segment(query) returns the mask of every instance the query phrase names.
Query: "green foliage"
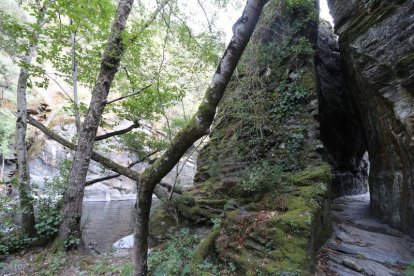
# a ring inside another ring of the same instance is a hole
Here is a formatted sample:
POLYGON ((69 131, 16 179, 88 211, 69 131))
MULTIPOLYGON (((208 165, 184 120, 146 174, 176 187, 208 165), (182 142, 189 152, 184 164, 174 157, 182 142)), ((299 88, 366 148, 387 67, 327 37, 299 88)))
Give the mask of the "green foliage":
POLYGON ((277 164, 271 164, 265 160, 253 165, 248 169, 244 171, 241 175, 241 180, 236 187, 238 191, 242 194, 252 196, 258 196, 262 195, 271 190, 283 188, 284 181, 283 167, 277 164))
MULTIPOLYGON (((37 239, 26 237, 24 234, 22 229, 17 227, 12 229, 7 229, 8 231, 0 233, 0 254, 2 255, 6 255, 23 250, 29 246, 32 246, 36 240, 37 239)), ((3 229, 0 229, 2 231, 4 231, 4 227, 3 229)))
POLYGON ((170 240, 167 244, 164 249, 157 250, 151 253, 148 259, 149 270, 152 275, 190 275, 191 270, 190 267, 191 256, 197 242, 199 241, 197 236, 190 234, 189 229, 183 229, 177 233, 176 237, 170 240))
POLYGON ((20 226, 15 223, 14 219, 19 213, 20 208, 18 202, 11 198, 5 195, 0 194, 0 215, 1 219, 0 228, 0 255, 5 255, 19 251, 23 249, 28 246, 32 245, 35 240, 25 236, 20 226))
POLYGON ((99 69, 101 52, 102 54, 107 40, 109 36, 110 26, 115 10, 114 2, 107 0, 94 0, 90 1, 70 0, 60 0, 51 4, 47 17, 49 21, 48 25, 42 28, 42 32, 49 38, 39 41, 42 47, 38 47, 38 52, 37 63, 42 64, 46 61, 50 61, 55 69, 62 74, 67 76, 64 80, 71 85, 72 61, 71 52, 66 50, 71 48, 70 34, 75 32, 77 41, 82 42, 76 44, 76 58, 78 70, 77 78, 82 83, 89 87, 93 86, 99 69), (62 18, 70 19, 63 21, 62 18))
POLYGON ((59 273, 60 268, 66 263, 66 256, 65 252, 60 251, 50 256, 49 255, 50 259, 46 268, 43 267, 37 271, 37 274, 41 276, 51 276, 58 275, 59 273))
POLYGON ((35 227, 40 238, 44 239, 45 240, 50 240, 54 238, 58 232, 60 221, 61 221, 60 216, 60 210, 56 208, 51 208, 41 205, 39 209, 39 214, 37 218, 37 222, 35 225, 35 227))
POLYGON ((286 0, 287 6, 293 8, 302 7, 306 7, 314 9, 314 1, 312 0, 286 0))
POLYGON ((78 237, 71 235, 67 238, 67 239, 63 241, 63 245, 67 250, 71 249, 76 248, 80 245, 80 239, 78 237))
POLYGON ((277 90, 279 99, 278 103, 275 107, 270 110, 270 114, 273 120, 278 120, 287 115, 291 114, 298 109, 298 105, 299 101, 305 98, 308 92, 300 85, 296 83, 290 83, 284 79, 278 86, 277 90))
POLYGON ((38 238, 42 241, 52 241, 58 232, 59 226, 61 220, 60 213, 61 200, 68 184, 68 179, 72 162, 68 160, 64 160, 60 166, 59 175, 51 179, 46 179, 42 188, 37 190, 37 199, 34 205, 37 207, 38 213, 35 226, 38 234, 38 238))
POLYGON ((404 274, 404 276, 414 276, 414 261, 405 269, 404 274))
MULTIPOLYGON (((19 214, 20 208, 17 201, 7 196, 0 195, 0 215, 2 219, 0 226, 0 254, 8 254, 13 252, 17 252, 25 248, 35 244, 49 242, 55 237, 59 229, 60 217, 60 202, 67 185, 67 181, 71 165, 71 161, 67 160, 60 165, 60 171, 59 175, 50 180, 46 179, 43 188, 34 187, 34 198, 32 199, 37 210, 36 223, 35 227, 38 235, 34 238, 27 238, 24 234, 20 226, 16 225, 13 219, 19 214)), ((70 241, 71 245, 78 241, 70 241)))
POLYGON ((0 107, 0 118, 2 118, 2 121, 0 125, 0 154, 1 156, 2 154, 5 159, 9 154, 9 146, 12 138, 15 132, 15 123, 14 118, 10 111, 0 107))
POLYGON ((221 225, 222 219, 218 217, 214 218, 210 220, 213 222, 213 229, 219 229, 221 225))
POLYGON ((164 137, 156 137, 149 135, 143 131, 134 131, 122 135, 120 138, 121 143, 127 147, 130 150, 134 152, 139 156, 144 156, 156 150, 160 151, 164 149, 168 146, 168 142, 166 141, 164 137))
MULTIPOLYGON (((202 271, 208 271, 212 273, 214 275, 219 275, 220 270, 219 266, 216 265, 212 262, 208 260, 204 260, 203 263, 197 264, 196 268, 202 271)), ((234 267, 234 264, 233 265, 234 267)))
POLYGON ((113 265, 106 261, 102 261, 97 264, 94 268, 90 275, 112 275, 115 273, 116 275, 125 276, 132 276, 133 274, 133 268, 132 263, 128 262, 123 264, 113 265))
POLYGON ((238 205, 237 201, 234 199, 230 199, 224 204, 223 208, 225 211, 237 209, 238 205))

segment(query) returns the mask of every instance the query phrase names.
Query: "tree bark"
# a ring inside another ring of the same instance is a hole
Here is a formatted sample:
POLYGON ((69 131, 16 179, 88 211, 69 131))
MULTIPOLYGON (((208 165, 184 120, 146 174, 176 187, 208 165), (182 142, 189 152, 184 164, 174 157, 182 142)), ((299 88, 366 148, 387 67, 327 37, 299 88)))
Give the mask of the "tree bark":
POLYGON ((31 44, 29 52, 25 58, 25 67, 20 68, 20 71, 17 88, 17 101, 16 103, 17 107, 16 132, 16 146, 17 168, 17 173, 19 181, 18 187, 21 211, 21 224, 26 235, 32 237, 36 235, 34 209, 31 198, 30 175, 27 159, 26 131, 27 129, 27 108, 26 91, 29 74, 29 71, 27 65, 31 64, 32 57, 34 53, 35 46, 31 44))
MULTIPOLYGON (((72 68, 72 74, 73 90, 75 114, 75 121, 77 133, 77 135, 79 135, 81 128, 80 112, 79 101, 78 93, 77 74, 76 49, 75 47, 76 45, 76 34, 73 30, 71 33, 71 48, 72 68)), ((72 19, 70 23, 72 26, 72 19)))
POLYGON ((147 263, 148 241, 148 227, 152 195, 156 186, 161 180, 174 166, 179 161, 182 156, 198 139, 207 134, 216 112, 216 108, 221 99, 239 60, 252 34, 266 0, 248 0, 242 15, 233 27, 233 36, 221 60, 196 114, 189 122, 176 136, 171 145, 161 157, 151 166, 144 171, 137 186, 137 195, 136 216, 134 236, 134 275, 147 275, 148 270, 147 263))
POLYGON ((1 163, 0 176, 0 181, 1 183, 4 179, 4 169, 5 163, 4 156, 2 155, 0 155, 1 159, 1 163))
MULTIPOLYGON (((27 159, 26 130, 27 132, 27 100, 26 93, 29 76, 29 70, 35 50, 37 41, 39 34, 37 31, 33 31, 33 40, 30 42, 28 51, 23 60, 23 64, 20 70, 17 87, 17 99, 16 104, 17 108, 16 117, 16 139, 15 143, 17 160, 17 173, 19 180, 18 187, 21 211, 21 224, 25 234, 30 237, 36 236, 34 208, 32 202, 30 180, 30 174, 27 159)), ((43 6, 38 6, 39 16, 37 23, 40 28, 45 24, 45 15, 49 7, 50 1, 43 6)))
POLYGON ((119 67, 121 57, 124 51, 124 46, 122 40, 122 33, 124 32, 127 20, 133 5, 134 0, 123 0, 119 2, 116 14, 112 25, 111 32, 101 63, 100 71, 94 88, 92 92, 92 96, 88 111, 79 135, 78 144, 73 163, 69 177, 68 187, 64 194, 61 212, 62 222, 59 229, 59 239, 65 243, 71 240, 76 242, 69 244, 68 248, 76 247, 81 240, 80 222, 82 210, 82 202, 84 194, 84 187, 98 127, 107 101, 107 97, 114 77, 119 67))

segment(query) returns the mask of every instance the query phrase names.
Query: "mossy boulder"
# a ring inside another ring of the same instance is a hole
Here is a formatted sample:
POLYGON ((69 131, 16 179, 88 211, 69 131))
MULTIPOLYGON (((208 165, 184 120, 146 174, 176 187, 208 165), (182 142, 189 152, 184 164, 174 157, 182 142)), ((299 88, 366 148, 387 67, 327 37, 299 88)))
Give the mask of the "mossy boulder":
POLYGON ((237 264, 240 271, 244 273, 253 275, 259 271, 266 274, 288 272, 305 273, 311 271, 314 261, 313 257, 314 253, 325 239, 329 237, 330 231, 329 208, 329 195, 328 186, 331 180, 328 166, 325 164, 321 166, 306 169, 293 176, 300 180, 285 196, 283 201, 284 211, 269 210, 253 211, 247 211, 243 209, 239 209, 226 213, 226 218, 223 222, 221 232, 215 243, 217 252, 237 264))

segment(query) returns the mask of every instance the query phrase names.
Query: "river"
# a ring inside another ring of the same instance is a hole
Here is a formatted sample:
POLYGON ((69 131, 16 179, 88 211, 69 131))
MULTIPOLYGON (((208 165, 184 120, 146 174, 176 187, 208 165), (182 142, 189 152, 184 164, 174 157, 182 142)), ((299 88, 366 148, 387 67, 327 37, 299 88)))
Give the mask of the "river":
POLYGON ((135 200, 127 200, 123 201, 90 202, 83 202, 82 228, 83 232, 83 237, 86 245, 92 244, 96 248, 100 250, 110 249, 114 242, 123 237, 133 233, 133 212, 135 200))
MULTIPOLYGON (((133 233, 133 213, 135 200, 126 200, 122 201, 83 202, 82 229, 83 231, 83 237, 86 245, 92 244, 96 248, 100 250, 109 250, 114 242, 133 233)), ((157 198, 153 197, 153 201, 152 212, 160 201, 157 198)))

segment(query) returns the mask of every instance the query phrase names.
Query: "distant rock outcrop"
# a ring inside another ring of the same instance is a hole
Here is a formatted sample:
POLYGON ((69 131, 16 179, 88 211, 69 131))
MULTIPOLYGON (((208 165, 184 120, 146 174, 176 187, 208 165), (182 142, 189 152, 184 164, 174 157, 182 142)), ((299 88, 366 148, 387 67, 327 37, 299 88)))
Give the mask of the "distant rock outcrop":
MULTIPOLYGON (((40 133, 38 133, 31 149, 29 163, 32 182, 43 185, 45 178, 51 179, 59 174, 59 167, 62 162, 66 160, 72 160, 73 154, 71 150, 66 149, 57 142, 47 137, 40 133)), ((136 198, 136 182, 123 176, 121 176, 87 186, 85 190, 84 201, 91 201, 127 200, 136 198)), ((100 142, 96 148, 106 149, 103 154, 115 161, 126 165, 130 162, 135 161, 138 157, 126 151, 116 150, 118 147, 115 146, 118 142, 112 138, 105 142, 100 142), (116 149, 108 151, 108 149, 116 149)), ((191 158, 185 162, 185 158, 178 166, 181 171, 178 177, 177 186, 187 189, 193 185, 193 178, 196 168, 195 161, 191 158)), ((75 125, 65 122, 65 118, 53 118, 52 130, 69 139, 75 135, 76 131, 75 125)), ((112 172, 108 172, 97 162, 91 161, 87 180, 90 180, 113 174, 112 172)), ((171 185, 175 180, 175 176, 176 172, 174 168, 162 181, 171 185)), ((147 165, 144 161, 132 167, 138 171, 143 171, 147 165)), ((132 123, 126 121, 120 124, 115 130, 122 129, 132 123)))

